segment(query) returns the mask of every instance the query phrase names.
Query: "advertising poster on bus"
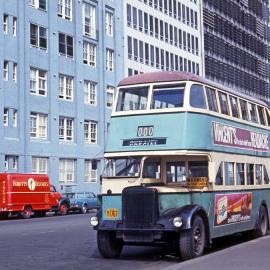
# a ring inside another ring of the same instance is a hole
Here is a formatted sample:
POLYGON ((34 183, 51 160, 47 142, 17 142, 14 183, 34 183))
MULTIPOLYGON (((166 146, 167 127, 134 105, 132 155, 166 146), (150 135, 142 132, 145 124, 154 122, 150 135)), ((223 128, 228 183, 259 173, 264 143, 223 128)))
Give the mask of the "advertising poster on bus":
POLYGON ((227 225, 247 221, 251 219, 252 201, 252 192, 246 192, 244 193, 221 194, 215 195, 215 213, 214 226, 227 225))

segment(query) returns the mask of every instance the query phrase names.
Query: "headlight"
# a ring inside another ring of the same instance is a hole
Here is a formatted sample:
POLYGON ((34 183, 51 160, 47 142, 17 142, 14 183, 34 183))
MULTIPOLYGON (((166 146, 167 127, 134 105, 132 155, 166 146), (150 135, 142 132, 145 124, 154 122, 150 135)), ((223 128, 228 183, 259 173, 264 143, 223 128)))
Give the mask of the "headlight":
POLYGON ((173 223, 175 227, 180 228, 181 227, 183 223, 181 217, 176 217, 173 219, 173 223))
POLYGON ((92 216, 94 217, 91 217, 90 222, 91 225, 93 226, 97 226, 98 224, 98 218, 96 216, 92 216))

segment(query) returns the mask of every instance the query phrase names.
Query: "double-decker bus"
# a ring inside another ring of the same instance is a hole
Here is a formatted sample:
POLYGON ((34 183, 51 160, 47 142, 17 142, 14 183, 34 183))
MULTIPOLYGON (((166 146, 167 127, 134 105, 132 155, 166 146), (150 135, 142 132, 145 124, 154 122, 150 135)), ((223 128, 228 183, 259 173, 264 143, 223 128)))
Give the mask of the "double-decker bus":
POLYGON ((177 72, 155 72, 128 77, 119 83, 113 111, 105 154, 105 172, 102 179, 101 192, 101 211, 91 219, 91 223, 97 231, 97 240, 99 251, 104 257, 113 258, 120 255, 123 245, 145 245, 166 244, 177 249, 184 260, 202 255, 205 247, 211 244, 212 239, 239 232, 252 231, 258 236, 265 236, 269 231, 270 189, 269 176, 270 170, 269 145, 270 118, 267 103, 236 92, 195 75, 177 72))

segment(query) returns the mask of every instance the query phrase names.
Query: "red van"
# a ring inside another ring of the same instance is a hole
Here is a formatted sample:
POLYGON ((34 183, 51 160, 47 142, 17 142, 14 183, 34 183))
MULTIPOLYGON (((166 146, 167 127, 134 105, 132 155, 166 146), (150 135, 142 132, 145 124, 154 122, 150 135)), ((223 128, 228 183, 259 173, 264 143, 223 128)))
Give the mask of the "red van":
POLYGON ((25 218, 30 218, 33 212, 35 216, 45 216, 47 211, 54 211, 61 214, 66 214, 68 210, 69 204, 68 199, 62 197, 62 195, 55 190, 55 187, 50 185, 49 177, 47 175, 35 174, 12 174, 4 173, 0 175, 0 214, 4 215, 13 214, 18 214, 25 218))

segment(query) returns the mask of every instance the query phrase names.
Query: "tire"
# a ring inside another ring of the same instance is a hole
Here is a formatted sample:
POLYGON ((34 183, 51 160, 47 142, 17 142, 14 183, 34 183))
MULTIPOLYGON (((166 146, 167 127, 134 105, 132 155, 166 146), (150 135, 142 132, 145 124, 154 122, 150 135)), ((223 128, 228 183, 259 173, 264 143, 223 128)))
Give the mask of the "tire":
POLYGON ((21 213, 22 218, 27 219, 29 219, 31 216, 32 215, 32 211, 31 206, 25 206, 22 212, 21 213))
POLYGON ((179 242, 179 247, 180 255, 183 260, 186 260, 201 256, 203 254, 205 246, 206 240, 206 234, 205 225, 202 218, 200 216, 196 216, 193 222, 191 229, 189 230, 184 231, 180 233, 179 242))
POLYGON ((254 236, 257 237, 261 237, 267 235, 268 231, 269 222, 268 217, 267 210, 265 206, 261 205, 260 207, 259 214, 258 218, 257 227, 254 232, 254 236))
POLYGON ((68 208, 66 203, 62 203, 59 208, 58 213, 58 214, 64 216, 62 215, 67 215, 68 211, 68 208))
POLYGON ((84 204, 81 209, 80 212, 80 213, 85 214, 89 211, 88 210, 87 205, 84 204))
POLYGON ((118 258, 120 256, 123 246, 123 242, 119 240, 117 240, 115 236, 115 232, 105 231, 98 231, 97 234, 97 243, 100 254, 105 258, 110 258, 110 259, 114 258, 118 258))

